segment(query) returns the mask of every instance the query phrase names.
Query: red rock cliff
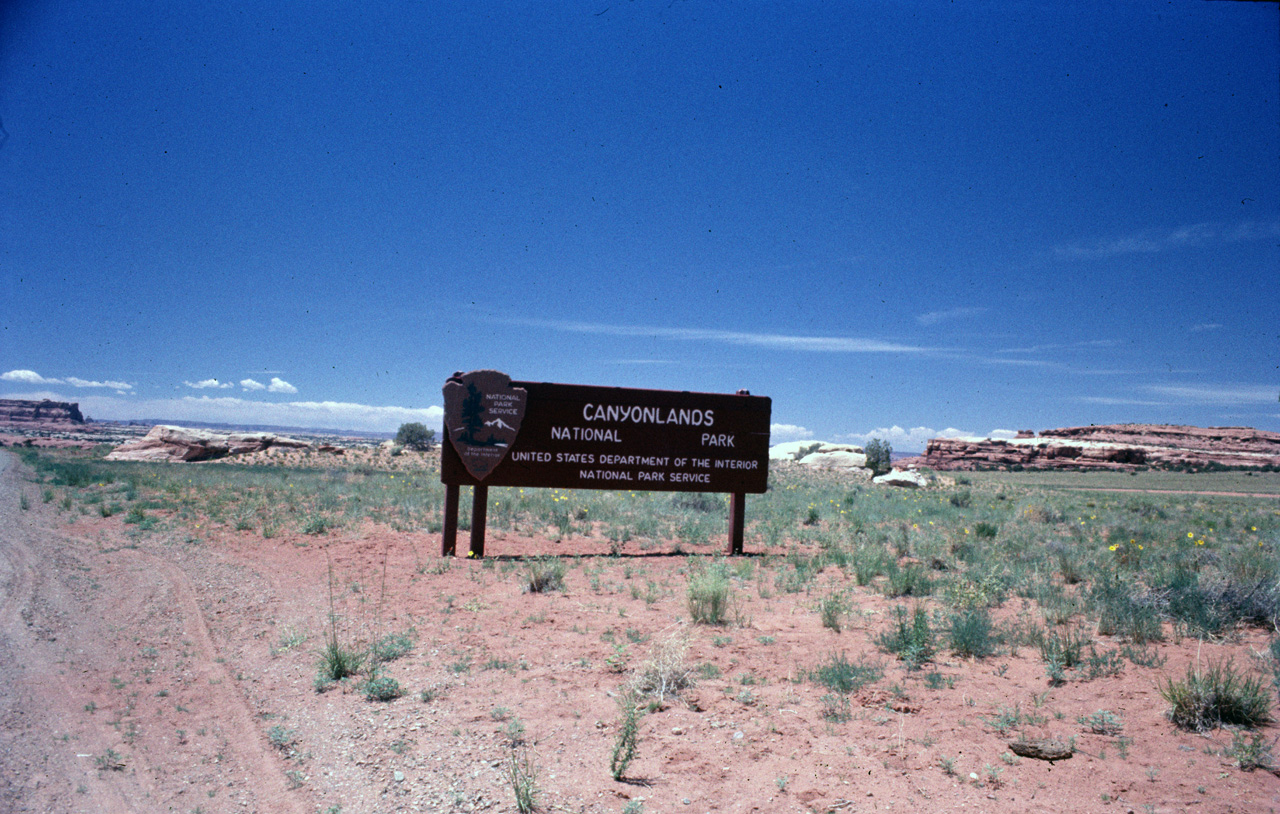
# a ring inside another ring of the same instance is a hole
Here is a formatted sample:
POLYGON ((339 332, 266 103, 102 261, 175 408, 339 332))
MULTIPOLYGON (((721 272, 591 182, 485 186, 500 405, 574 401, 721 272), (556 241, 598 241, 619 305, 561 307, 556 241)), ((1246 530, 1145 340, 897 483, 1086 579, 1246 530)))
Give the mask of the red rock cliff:
POLYGON ((1218 427, 1204 428, 1170 425, 1127 424, 1064 428, 1041 431, 1038 437, 1022 432, 1016 439, 940 438, 929 440, 921 464, 940 470, 964 470, 1020 467, 1026 469, 1099 469, 1130 470, 1142 467, 1176 469, 1217 466, 1234 467, 1280 467, 1280 434, 1243 427, 1218 427))
POLYGON ((9 424, 83 424, 84 420, 77 403, 56 402, 49 400, 36 401, 30 400, 0 399, 0 423, 9 424))

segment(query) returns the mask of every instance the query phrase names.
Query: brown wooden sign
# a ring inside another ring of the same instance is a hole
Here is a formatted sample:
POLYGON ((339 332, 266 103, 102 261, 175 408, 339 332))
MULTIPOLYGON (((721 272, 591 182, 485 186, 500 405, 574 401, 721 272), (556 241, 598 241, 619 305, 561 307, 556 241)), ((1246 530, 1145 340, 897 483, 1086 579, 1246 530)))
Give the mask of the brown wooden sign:
POLYGON ((476 371, 450 378, 444 389, 446 442, 443 446, 442 481, 447 484, 621 490, 763 493, 767 489, 770 398, 756 396, 631 389, 514 381, 498 371, 476 371))
POLYGON ((729 553, 742 554, 746 494, 767 491, 771 399, 742 392, 731 395, 510 381, 508 375, 491 369, 454 374, 444 385, 445 419, 441 477, 446 489, 441 555, 455 554, 461 485, 473 486, 470 557, 483 557, 488 487, 492 485, 582 489, 717 492, 730 492, 729 553))

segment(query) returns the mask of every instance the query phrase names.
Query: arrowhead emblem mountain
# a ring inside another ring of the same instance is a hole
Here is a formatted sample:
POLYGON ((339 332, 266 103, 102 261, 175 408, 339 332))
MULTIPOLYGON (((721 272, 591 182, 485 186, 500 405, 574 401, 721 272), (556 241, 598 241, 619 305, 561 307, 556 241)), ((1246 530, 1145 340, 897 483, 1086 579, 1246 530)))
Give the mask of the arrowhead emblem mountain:
POLYGON ((513 386, 507 374, 494 370, 479 370, 450 378, 443 387, 445 432, 469 473, 478 480, 483 480, 502 462, 518 433, 527 407, 527 390, 513 386))

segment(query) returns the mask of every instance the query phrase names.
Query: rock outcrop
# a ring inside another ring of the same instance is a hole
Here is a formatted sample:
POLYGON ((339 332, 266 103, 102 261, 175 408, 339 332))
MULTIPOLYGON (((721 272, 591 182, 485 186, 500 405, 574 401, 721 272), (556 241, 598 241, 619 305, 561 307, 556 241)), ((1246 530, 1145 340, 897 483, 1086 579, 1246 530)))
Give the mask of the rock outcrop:
POLYGON ((0 423, 25 425, 38 424, 58 424, 77 425, 86 423, 77 403, 69 403, 46 400, 37 401, 33 400, 0 399, 0 423))
POLYGON ((1218 427, 1204 428, 1170 425, 1126 424, 1063 428, 1043 431, 1036 436, 1024 430, 1014 439, 967 438, 936 438, 929 441, 920 465, 939 470, 1021 469, 1131 470, 1142 468, 1168 469, 1241 468, 1280 467, 1280 434, 1243 427, 1218 427))
POLYGON ((224 433, 167 425, 159 425, 154 427, 142 438, 122 444, 106 456, 106 460, 191 462, 209 460, 255 452, 274 447, 297 448, 309 448, 309 443, 286 437, 262 432, 224 433))
POLYGON ((854 445, 812 441, 796 441, 783 443, 770 448, 770 459, 774 461, 796 462, 809 467, 842 471, 860 480, 870 480, 871 472, 866 466, 866 457, 862 448, 854 445))
POLYGON ((915 489, 927 486, 927 481, 921 474, 914 470, 900 470, 895 468, 888 473, 873 478, 873 482, 878 485, 896 486, 915 489))

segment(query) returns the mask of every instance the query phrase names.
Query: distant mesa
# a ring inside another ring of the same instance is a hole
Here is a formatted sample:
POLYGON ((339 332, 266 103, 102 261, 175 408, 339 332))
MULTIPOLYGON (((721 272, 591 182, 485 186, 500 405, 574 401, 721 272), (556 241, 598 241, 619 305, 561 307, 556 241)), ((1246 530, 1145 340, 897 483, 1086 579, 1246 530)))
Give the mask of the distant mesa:
POLYGON ((170 425, 159 425, 154 427, 143 437, 120 445, 106 456, 106 460, 169 462, 192 462, 210 460, 255 452, 275 447, 302 449, 311 447, 309 443, 284 436, 263 432, 240 432, 222 433, 170 425))
POLYGON ((1246 427, 1198 427, 1174 425, 1124 424, 1051 429, 1038 433, 1019 431, 1016 438, 1002 439, 968 437, 931 439, 923 456, 914 462, 936 470, 1051 469, 1132 471, 1140 468, 1186 470, 1225 468, 1280 468, 1280 434, 1246 427))
POLYGON ((30 400, 0 399, 0 423, 20 425, 83 425, 85 421, 77 403, 56 402, 51 400, 30 400))

